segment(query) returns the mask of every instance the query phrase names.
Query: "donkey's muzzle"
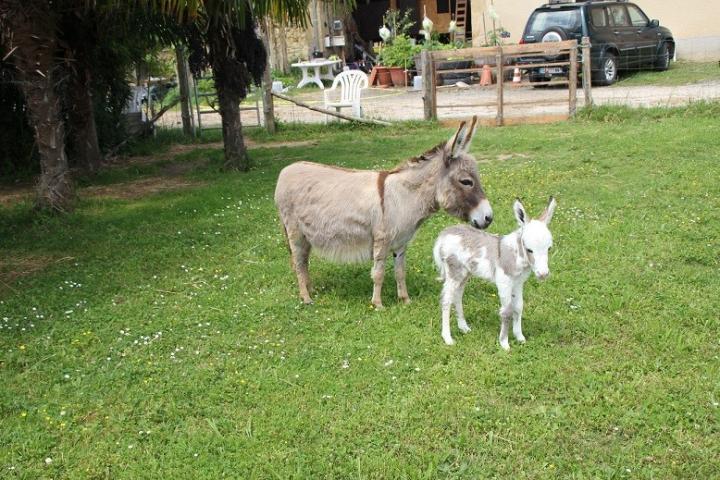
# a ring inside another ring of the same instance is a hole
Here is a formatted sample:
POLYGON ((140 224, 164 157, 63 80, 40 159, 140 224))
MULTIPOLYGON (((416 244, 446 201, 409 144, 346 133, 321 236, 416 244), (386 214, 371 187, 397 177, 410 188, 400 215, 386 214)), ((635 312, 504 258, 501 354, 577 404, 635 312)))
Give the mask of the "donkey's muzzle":
POLYGON ((485 216, 484 222, 480 223, 477 220, 473 219, 471 223, 472 226, 479 229, 484 229, 488 227, 492 222, 493 218, 492 216, 485 216))
POLYGON ((493 212, 491 207, 487 199, 483 199, 477 207, 473 209, 470 215, 470 222, 473 227, 480 229, 484 229, 488 227, 493 221, 493 212))

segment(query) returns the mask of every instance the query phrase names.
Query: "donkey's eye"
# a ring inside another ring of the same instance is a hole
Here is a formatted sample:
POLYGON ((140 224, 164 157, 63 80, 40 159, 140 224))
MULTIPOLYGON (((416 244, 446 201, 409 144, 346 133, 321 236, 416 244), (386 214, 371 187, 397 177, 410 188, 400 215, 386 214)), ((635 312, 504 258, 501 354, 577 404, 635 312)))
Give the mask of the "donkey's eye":
POLYGON ((471 179, 463 179, 459 181, 461 182, 460 183, 466 186, 468 186, 472 187, 474 183, 473 182, 471 179))
POLYGON ((526 249, 527 252, 531 254, 534 252, 530 249, 526 249))

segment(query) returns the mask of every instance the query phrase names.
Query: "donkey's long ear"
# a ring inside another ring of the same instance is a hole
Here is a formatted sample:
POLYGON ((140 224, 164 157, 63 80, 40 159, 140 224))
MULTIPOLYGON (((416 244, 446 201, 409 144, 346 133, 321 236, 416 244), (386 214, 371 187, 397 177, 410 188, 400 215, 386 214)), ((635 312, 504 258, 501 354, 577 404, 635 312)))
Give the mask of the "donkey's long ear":
POLYGON ((477 126, 477 116, 473 116, 470 124, 468 128, 468 132, 460 148, 461 152, 465 153, 468 152, 471 143, 475 133, 477 126))
POLYGON ((519 198, 515 200, 513 207, 514 213, 519 226, 521 227, 525 225, 530 220, 528 217, 524 207, 519 198))
POLYGON ((450 139, 447 144, 450 147, 448 151, 448 157, 446 157, 446 161, 452 159, 456 157, 460 154, 462 150, 462 146, 466 140, 468 132, 467 126, 467 122, 462 121, 457 131, 450 139))
POLYGON ((553 196, 551 196, 548 204, 546 208, 543 212, 538 219, 548 225, 552 219, 557 203, 553 196))

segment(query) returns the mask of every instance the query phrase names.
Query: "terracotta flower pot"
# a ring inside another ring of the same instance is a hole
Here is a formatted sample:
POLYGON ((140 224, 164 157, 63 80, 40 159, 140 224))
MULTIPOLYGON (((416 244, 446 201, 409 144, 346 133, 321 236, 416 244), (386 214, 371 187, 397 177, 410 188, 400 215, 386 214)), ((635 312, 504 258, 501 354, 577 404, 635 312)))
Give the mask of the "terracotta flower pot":
POLYGON ((395 87, 403 87, 407 85, 407 75, 405 71, 402 67, 389 67, 389 71, 392 81, 392 82, 395 87))
POLYGON ((378 69, 377 70, 377 82, 379 86, 383 87, 387 87, 392 85, 392 79, 390 71, 388 67, 383 67, 379 66, 374 68, 378 69))

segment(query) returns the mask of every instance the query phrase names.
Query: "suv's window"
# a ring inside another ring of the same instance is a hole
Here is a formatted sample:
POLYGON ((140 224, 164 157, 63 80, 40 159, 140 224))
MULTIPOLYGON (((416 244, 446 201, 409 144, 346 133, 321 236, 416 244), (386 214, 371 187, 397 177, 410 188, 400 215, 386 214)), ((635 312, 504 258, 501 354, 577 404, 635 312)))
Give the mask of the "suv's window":
POLYGON ((628 18, 626 10, 624 5, 608 5, 608 11, 612 26, 630 26, 630 22, 628 18))
POLYGON ((591 9, 591 22, 594 27, 607 27, 607 21, 605 13, 605 9, 602 7, 595 7, 591 9))
POLYGON ((647 26, 648 22, 648 18, 644 14, 639 8, 633 5, 627 5, 627 9, 630 17, 630 20, 633 26, 643 26, 641 27, 647 26))
POLYGON ((573 31, 580 30, 581 26, 580 12, 579 9, 575 8, 571 9, 546 11, 535 11, 530 21, 528 27, 526 34, 532 34, 537 35, 552 27, 560 27, 568 31, 573 31))

